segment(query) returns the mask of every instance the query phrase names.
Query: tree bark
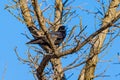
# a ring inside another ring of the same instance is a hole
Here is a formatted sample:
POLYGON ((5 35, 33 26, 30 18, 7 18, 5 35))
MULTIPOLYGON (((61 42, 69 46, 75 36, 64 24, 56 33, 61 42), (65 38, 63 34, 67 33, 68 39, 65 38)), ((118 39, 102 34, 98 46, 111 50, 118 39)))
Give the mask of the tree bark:
MULTIPOLYGON (((64 72, 62 72, 63 70, 60 58, 54 58, 56 59, 51 59, 52 66, 54 71, 54 76, 53 80, 63 80, 64 76, 64 72)), ((54 27, 56 28, 53 30, 57 30, 59 27, 60 24, 61 26, 61 21, 62 11, 63 7, 62 0, 55 0, 55 21, 54 19, 55 25, 58 25, 54 27)))
MULTIPOLYGON (((93 58, 87 61, 85 66, 82 71, 85 71, 83 72, 84 76, 84 79, 81 79, 83 75, 78 79, 81 80, 93 80, 95 78, 94 74, 96 67, 96 66, 98 62, 98 55, 101 51, 101 49, 103 45, 104 41, 106 37, 106 35, 108 31, 109 28, 107 28, 107 29, 101 32, 96 38, 98 38, 96 42, 92 45, 90 52, 90 55, 88 56, 93 56, 94 54, 94 57, 91 57, 93 58)), ((113 20, 116 19, 116 14, 118 13, 116 9, 117 9, 118 5, 120 4, 120 0, 112 0, 112 1, 106 14, 104 18, 102 23, 102 27, 103 27, 109 23, 110 23, 112 24, 107 26, 111 26, 118 20, 113 20)))

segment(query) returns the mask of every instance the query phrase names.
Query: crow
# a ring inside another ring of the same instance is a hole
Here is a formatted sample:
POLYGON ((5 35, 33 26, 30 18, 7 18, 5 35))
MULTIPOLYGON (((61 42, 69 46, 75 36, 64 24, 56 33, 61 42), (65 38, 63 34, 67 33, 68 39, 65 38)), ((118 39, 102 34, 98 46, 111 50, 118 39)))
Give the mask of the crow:
MULTIPOLYGON (((63 41, 66 36, 66 31, 65 26, 60 26, 58 30, 55 32, 50 32, 50 34, 49 32, 51 39, 52 40, 54 41, 54 45, 60 45, 63 41)), ((28 44, 38 44, 44 46, 45 45, 49 46, 50 49, 51 47, 48 40, 47 40, 46 36, 40 36, 39 38, 31 40, 32 41, 25 43, 28 44)))

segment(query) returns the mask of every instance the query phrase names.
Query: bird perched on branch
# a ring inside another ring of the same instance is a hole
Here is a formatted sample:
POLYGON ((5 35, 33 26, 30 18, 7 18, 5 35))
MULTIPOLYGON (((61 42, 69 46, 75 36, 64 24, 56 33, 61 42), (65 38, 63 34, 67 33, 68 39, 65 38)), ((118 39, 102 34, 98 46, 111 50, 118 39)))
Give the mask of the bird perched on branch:
MULTIPOLYGON (((60 45, 63 41, 66 36, 66 31, 65 26, 60 26, 58 30, 55 32, 51 32, 49 33, 52 41, 54 41, 54 45, 60 45)), ((50 46, 48 47, 51 48, 51 47, 48 40, 47 39, 45 35, 44 36, 40 36, 39 38, 32 40, 31 41, 26 43, 27 44, 39 44, 43 46, 44 45, 50 46)))

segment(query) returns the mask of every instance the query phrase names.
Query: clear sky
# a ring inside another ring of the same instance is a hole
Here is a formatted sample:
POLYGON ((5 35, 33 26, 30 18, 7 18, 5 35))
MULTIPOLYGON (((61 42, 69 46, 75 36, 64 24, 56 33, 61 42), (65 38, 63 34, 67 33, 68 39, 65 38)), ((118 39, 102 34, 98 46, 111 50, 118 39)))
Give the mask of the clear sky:
MULTIPOLYGON (((1 5, 0 6, 0 80, 2 80, 3 75, 4 76, 4 80, 34 80, 34 79, 30 71, 31 70, 30 67, 25 64, 23 64, 19 61, 18 60, 15 54, 14 49, 17 45, 18 49, 18 51, 20 54, 20 55, 24 57, 24 53, 27 49, 26 42, 29 41, 25 36, 21 35, 21 33, 23 33, 27 30, 25 26, 25 25, 20 22, 14 17, 6 10, 4 9, 5 5, 6 3, 7 5, 7 0, 0 0, 1 5)), ((113 61, 114 62, 99 63, 97 69, 96 73, 100 73, 103 70, 107 68, 107 72, 104 74, 109 75, 111 76, 109 77, 104 78, 101 80, 120 80, 120 76, 114 76, 118 73, 120 73, 120 64, 114 64, 112 63, 117 63, 118 61, 116 54, 118 52, 120 52, 120 38, 118 38, 114 40, 114 42, 111 47, 109 47, 106 51, 106 53, 108 53, 102 60, 107 60, 112 59, 113 61), (108 49, 108 52, 107 51, 108 49)), ((74 3, 74 4, 78 4, 81 3, 81 4, 84 8, 89 9, 90 7, 90 9, 95 11, 96 9, 95 10, 96 6, 98 8, 100 7, 95 5, 97 5, 96 3, 92 3, 96 0, 85 0, 78 3, 74 3)), ((93 22, 93 17, 91 17, 87 14, 81 14, 81 15, 83 18, 83 24, 87 24, 88 25, 88 29, 90 33, 88 34, 91 34, 92 33, 90 29, 94 24, 92 24, 93 22)), ((74 80, 76 79, 76 75, 72 74, 74 75, 68 79, 70 80, 74 80)), ((67 60, 66 61, 70 62, 71 59, 67 60)), ((75 73, 76 72, 72 70, 71 72, 75 73)), ((78 69, 79 68, 74 69, 77 71, 78 69)), ((100 77, 99 79, 95 79, 97 80, 101 79, 100 77)), ((69 73, 68 71, 67 73, 69 73)), ((68 27, 68 24, 67 25, 68 27)))

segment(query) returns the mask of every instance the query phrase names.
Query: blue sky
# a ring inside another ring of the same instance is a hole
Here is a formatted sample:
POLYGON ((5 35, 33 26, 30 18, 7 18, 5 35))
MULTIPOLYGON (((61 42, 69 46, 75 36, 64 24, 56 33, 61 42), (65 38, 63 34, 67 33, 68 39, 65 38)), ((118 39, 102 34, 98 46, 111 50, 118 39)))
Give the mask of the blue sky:
MULTIPOLYGON (((30 40, 24 38, 26 37, 20 34, 23 33, 27 30, 25 26, 25 25, 20 22, 8 12, 5 10, 4 9, 6 3, 7 5, 7 2, 2 0, 0 2, 1 3, 0 8, 0 80, 2 80, 2 75, 3 77, 5 66, 6 68, 4 80, 34 80, 34 79, 30 71, 31 69, 25 64, 23 64, 19 61, 18 60, 15 54, 14 49, 17 45, 18 49, 18 51, 20 54, 20 55, 24 57, 24 53, 27 49, 27 47, 25 43, 30 40)), ((104 53, 103 51, 103 55, 105 52, 108 53, 103 59, 103 60, 107 60, 112 58, 113 62, 101 63, 99 63, 97 69, 96 73, 101 72, 105 69, 107 65, 108 67, 108 71, 107 69, 106 75, 110 75, 111 77, 104 78, 103 80, 120 80, 120 76, 115 77, 115 74, 120 73, 120 64, 112 64, 119 61, 118 60, 116 54, 118 52, 120 52, 120 47, 119 43, 120 39, 119 37, 116 39, 115 39, 111 47, 109 47, 104 53)), ((89 34, 93 33, 92 32, 92 30, 89 30, 94 24, 93 23, 93 17, 89 17, 91 16, 85 13, 83 14, 82 12, 81 16, 83 17, 83 22, 84 26, 86 23, 88 26, 89 34)), ((95 9, 97 4, 94 4, 93 1, 95 0, 91 0, 91 2, 88 1, 90 0, 84 0, 83 2, 75 3, 73 4, 77 4, 81 3, 82 6, 87 9, 91 8, 93 10, 95 9), (89 6, 86 6, 87 5, 89 6)), ((76 79, 76 75, 72 74, 74 75, 68 80, 74 80, 76 79)), ((69 71, 65 73, 68 73, 72 72, 74 73, 80 69, 78 68, 76 68, 75 71, 69 71)), ((67 62, 65 63, 70 62, 71 59, 69 59, 65 61, 67 62)), ((71 22, 71 24, 73 23, 74 25, 74 22, 71 22)), ((74 55, 69 55, 72 56, 74 55)), ((77 73, 79 73, 78 71, 77 73)))
POLYGON ((18 60, 15 54, 14 49, 16 46, 20 46, 19 47, 18 51, 20 51, 20 53, 24 53, 25 48, 26 46, 25 47, 25 42, 27 41, 25 37, 20 34, 24 32, 25 32, 26 27, 15 18, 9 13, 5 10, 4 11, 4 7, 6 3, 6 1, 2 1, 4 0, 0 1, 0 3, 3 3, 0 6, 0 18, 1 16, 0 23, 0 34, 1 32, 0 37, 1 37, 0 44, 1 44, 0 49, 0 55, 1 53, 0 58, 0 80, 2 80, 2 76, 4 72, 4 67, 6 66, 5 78, 3 79, 8 80, 34 80, 33 76, 32 75, 29 71, 30 71, 30 68, 26 65, 24 65, 20 62, 18 60))

